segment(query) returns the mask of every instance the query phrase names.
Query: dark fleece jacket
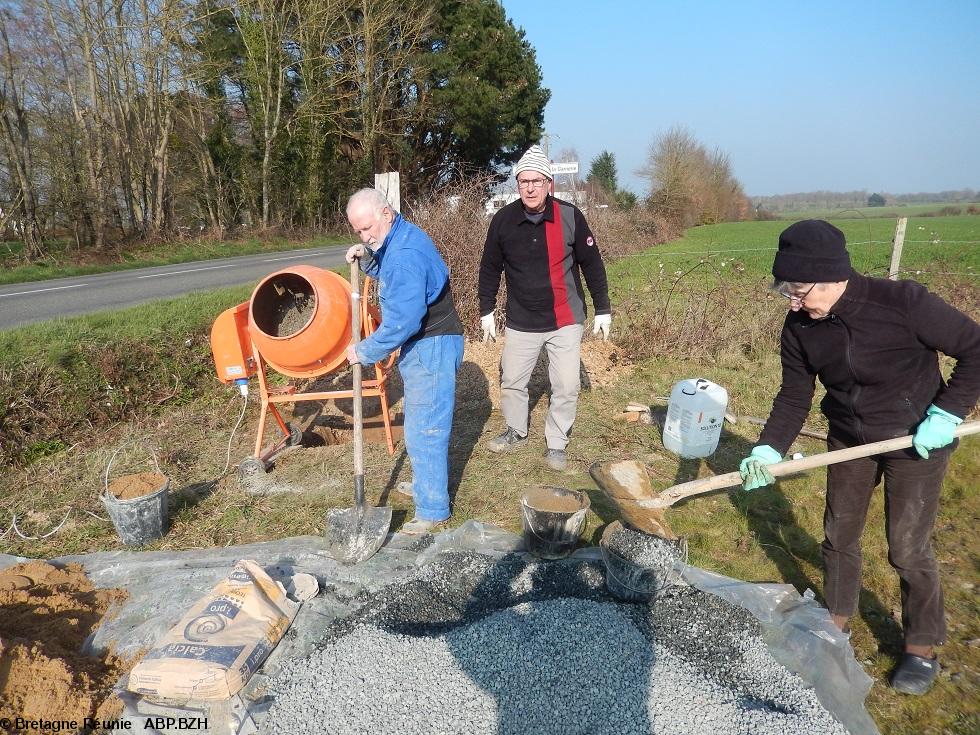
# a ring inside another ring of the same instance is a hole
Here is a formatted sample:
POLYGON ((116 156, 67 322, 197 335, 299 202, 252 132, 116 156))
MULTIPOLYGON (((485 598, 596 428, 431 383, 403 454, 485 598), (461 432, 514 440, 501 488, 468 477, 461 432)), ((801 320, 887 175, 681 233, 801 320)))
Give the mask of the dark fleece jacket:
POLYGON ((882 440, 912 433, 931 403, 959 417, 965 417, 974 407, 980 394, 980 325, 914 281, 897 281, 864 277, 854 271, 845 290, 827 318, 815 321, 802 311, 788 313, 781 334, 782 383, 759 441, 784 454, 802 427, 812 402, 817 376, 828 391, 820 406, 830 425, 830 433, 851 445, 882 440), (948 385, 943 381, 937 357, 940 352, 957 360, 948 385))

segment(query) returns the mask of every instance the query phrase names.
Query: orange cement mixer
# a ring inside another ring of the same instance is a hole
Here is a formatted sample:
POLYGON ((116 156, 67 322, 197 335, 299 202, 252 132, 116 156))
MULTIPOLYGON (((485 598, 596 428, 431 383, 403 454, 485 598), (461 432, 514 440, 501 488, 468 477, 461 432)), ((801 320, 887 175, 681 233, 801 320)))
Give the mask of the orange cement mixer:
MULTIPOLYGON (((266 377, 266 366, 288 377, 299 379, 321 376, 346 366, 346 350, 351 341, 351 284, 339 274, 313 266, 300 265, 275 272, 262 280, 255 289, 249 301, 226 310, 214 322, 211 332, 211 346, 218 379, 225 383, 246 386, 249 378, 257 376, 260 390, 261 410, 257 430, 254 459, 263 464, 286 446, 299 444, 302 431, 285 423, 276 405, 282 403, 353 398, 353 390, 299 393, 291 382, 283 387, 269 387, 266 377), (285 436, 270 447, 262 448, 266 422, 270 412, 285 436)), ((362 396, 379 396, 389 453, 395 452, 386 390, 387 372, 394 360, 393 356, 386 361, 375 365, 375 380, 363 380, 362 396)), ((365 298, 361 300, 361 338, 371 335, 380 323, 380 311, 365 298)), ((370 294, 371 280, 366 278, 363 294, 370 294)))

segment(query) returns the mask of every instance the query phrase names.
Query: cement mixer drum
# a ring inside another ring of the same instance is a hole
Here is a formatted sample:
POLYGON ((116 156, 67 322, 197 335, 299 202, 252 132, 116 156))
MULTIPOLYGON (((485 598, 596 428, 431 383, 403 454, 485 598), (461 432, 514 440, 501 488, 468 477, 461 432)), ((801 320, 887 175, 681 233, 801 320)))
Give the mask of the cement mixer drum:
POLYGON ((299 265, 271 274, 258 284, 249 302, 248 329, 252 341, 264 360, 275 370, 289 377, 303 378, 323 375, 345 364, 346 347, 351 341, 351 287, 347 280, 334 272, 311 266, 299 265))

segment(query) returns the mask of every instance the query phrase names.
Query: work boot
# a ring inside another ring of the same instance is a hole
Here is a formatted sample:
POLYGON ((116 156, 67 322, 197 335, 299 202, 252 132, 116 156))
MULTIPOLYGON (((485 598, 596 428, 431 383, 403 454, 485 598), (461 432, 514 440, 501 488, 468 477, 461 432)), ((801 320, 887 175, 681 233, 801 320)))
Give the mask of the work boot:
POLYGON ((924 695, 930 690, 941 668, 936 658, 927 658, 908 653, 904 653, 891 678, 891 686, 899 692, 912 695, 924 695))
POLYGON ((433 532, 437 526, 441 525, 445 521, 432 521, 421 519, 416 516, 402 526, 400 530, 403 533, 409 535, 421 535, 433 532))
POLYGON ((410 499, 414 500, 414 493, 413 482, 408 481, 398 482, 395 488, 395 492, 410 499))
POLYGON ((563 450, 550 448, 545 451, 544 456, 546 463, 552 470, 559 471, 565 470, 567 466, 567 461, 566 452, 563 450))
POLYGON ((492 452, 499 453, 509 451, 515 448, 527 445, 527 435, 523 436, 516 430, 508 426, 506 430, 497 437, 489 441, 486 446, 492 452))

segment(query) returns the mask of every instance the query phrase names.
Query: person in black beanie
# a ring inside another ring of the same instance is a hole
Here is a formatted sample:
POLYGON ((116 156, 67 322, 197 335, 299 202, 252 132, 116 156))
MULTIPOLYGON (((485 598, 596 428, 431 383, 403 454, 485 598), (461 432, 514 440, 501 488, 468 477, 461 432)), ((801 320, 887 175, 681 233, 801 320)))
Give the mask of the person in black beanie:
POLYGON ((913 448, 828 466, 822 550, 825 570, 824 598, 836 626, 848 633, 848 619, 857 612, 861 580, 861 540, 872 492, 883 477, 889 561, 900 577, 905 650, 890 680, 896 691, 922 695, 930 689, 940 669, 934 650, 946 637, 943 595, 931 541, 944 476, 955 445, 954 429, 975 408, 980 391, 980 325, 915 282, 864 277, 852 269, 843 233, 825 220, 804 220, 783 230, 773 265, 774 289, 790 302, 781 334, 782 383, 756 447, 739 465, 745 491, 774 483, 766 466, 780 461, 802 428, 813 399, 817 377, 827 390, 820 408, 829 421, 828 450, 834 450, 914 433, 913 448), (940 352, 957 360, 948 383, 943 380, 938 359, 940 352))

